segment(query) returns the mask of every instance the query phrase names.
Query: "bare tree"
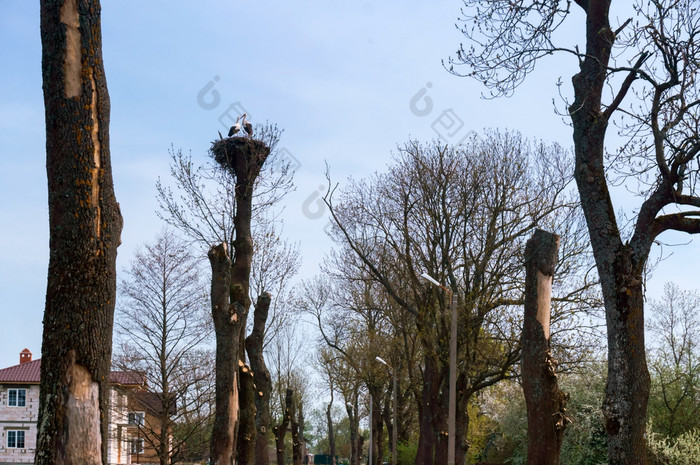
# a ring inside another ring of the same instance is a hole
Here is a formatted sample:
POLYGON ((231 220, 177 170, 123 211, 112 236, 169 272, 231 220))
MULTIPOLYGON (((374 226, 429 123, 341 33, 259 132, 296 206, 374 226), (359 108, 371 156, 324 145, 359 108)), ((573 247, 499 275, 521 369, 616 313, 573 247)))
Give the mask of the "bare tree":
POLYGON ((650 358, 652 381, 651 386, 650 413, 654 419, 653 428, 672 439, 696 427, 700 408, 700 317, 698 313, 700 309, 700 294, 696 291, 684 291, 672 283, 666 283, 661 300, 651 300, 648 327, 652 336, 650 358))
MULTIPOLYGON (((272 429, 275 439, 278 463, 285 463, 288 451, 286 445, 287 434, 293 422, 298 423, 299 418, 297 406, 308 402, 309 394, 309 376, 305 369, 307 354, 305 349, 306 341, 300 333, 302 322, 295 318, 291 323, 282 328, 267 348, 268 365, 273 386, 270 410, 273 424, 272 429)), ((298 430, 299 437, 303 438, 303 431, 298 430)))
POLYGON ((331 457, 331 465, 336 465, 336 451, 334 425, 332 416, 332 412, 336 389, 333 363, 334 359, 328 348, 321 347, 318 351, 315 366, 321 373, 327 385, 330 397, 325 413, 326 425, 326 430, 328 446, 328 452, 331 457))
MULTIPOLYGON (((447 458, 447 425, 450 312, 446 311, 453 293, 457 300, 459 336, 457 342, 459 363, 457 380, 456 463, 463 463, 468 445, 465 440, 468 426, 467 402, 478 391, 514 375, 513 367, 520 357, 519 333, 521 316, 516 306, 522 305, 522 245, 535 226, 558 230, 573 213, 574 203, 567 195, 567 154, 561 147, 530 143, 517 134, 492 131, 470 141, 466 147, 455 148, 438 143, 424 144, 410 142, 401 148, 388 172, 361 182, 352 182, 336 200, 331 189, 326 198, 337 227, 336 233, 352 253, 344 256, 343 267, 355 267, 355 279, 369 279, 381 287, 388 300, 410 318, 421 348, 420 396, 418 413, 420 432, 416 464, 444 463, 447 458), (421 274, 426 272, 450 288, 448 293, 422 280, 421 274)), ((568 288, 560 286, 555 297, 562 304, 567 301, 580 308, 583 301, 581 292, 592 286, 592 282, 582 282, 568 288)), ((576 231, 572 229, 566 239, 581 255, 585 250, 576 231)), ((569 276, 576 275, 571 261, 559 268, 569 276)))
POLYGON ((696 188, 700 142, 698 135, 700 118, 697 79, 700 63, 697 38, 700 31, 700 12, 694 0, 660 0, 625 2, 606 0, 577 0, 573 2, 505 1, 466 0, 461 30, 469 38, 469 46, 461 47, 454 62, 468 66, 467 73, 494 90, 494 95, 511 93, 542 57, 558 53, 574 57, 579 66, 572 78, 574 98, 568 105, 576 159, 574 173, 588 227, 604 298, 608 333, 608 377, 604 407, 611 464, 646 463, 645 424, 649 387, 649 375, 645 355, 644 318, 644 273, 651 247, 663 232, 673 230, 694 234, 700 232, 700 200, 696 188), (641 203, 625 231, 617 220, 610 186, 623 182, 640 194, 641 203), (557 31, 576 27, 586 35, 583 46, 561 43, 557 31), (615 124, 622 139, 619 149, 606 154, 608 127, 615 124), (611 17, 621 18, 618 24, 611 24, 611 17), (611 14, 613 3, 621 9, 611 14))
POLYGON ((199 422, 182 422, 185 417, 194 418, 193 411, 201 407, 202 402, 210 399, 208 390, 197 390, 203 385, 209 385, 210 371, 201 367, 211 361, 214 353, 205 346, 212 335, 211 319, 207 314, 207 299, 197 260, 185 244, 170 231, 162 231, 155 240, 137 251, 120 284, 120 300, 116 321, 116 329, 118 345, 113 363, 118 370, 139 374, 147 380, 146 389, 133 393, 132 403, 141 403, 147 413, 142 424, 138 425, 140 436, 155 450, 161 465, 178 462, 183 446, 207 425, 207 418, 198 416, 199 422))
POLYGON ((40 5, 42 53, 42 74, 45 109, 50 251, 44 320, 36 464, 80 463, 95 465, 107 462, 107 424, 110 387, 109 380, 116 284, 116 256, 122 229, 122 219, 113 188, 109 139, 110 102, 103 63, 101 35, 101 9, 99 0, 41 0, 40 5))

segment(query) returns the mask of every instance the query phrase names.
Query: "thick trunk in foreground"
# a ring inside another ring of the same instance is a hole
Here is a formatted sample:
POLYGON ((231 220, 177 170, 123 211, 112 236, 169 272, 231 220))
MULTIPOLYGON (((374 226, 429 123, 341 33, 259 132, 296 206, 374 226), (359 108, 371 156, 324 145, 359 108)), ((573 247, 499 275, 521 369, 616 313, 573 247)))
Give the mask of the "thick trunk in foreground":
POLYGON ((90 465, 106 464, 108 405, 113 320, 116 290, 116 257, 122 226, 122 218, 114 195, 109 146, 109 120, 110 104, 102 59, 101 41, 100 4, 97 0, 74 0, 54 1, 42 0, 41 5, 42 75, 45 107, 50 247, 46 301, 44 318, 36 464, 54 465, 80 463, 90 465))
POLYGON ((263 354, 264 331, 272 296, 266 292, 259 296, 255 306, 253 328, 251 334, 244 340, 254 378, 255 388, 255 405, 256 409, 255 422, 256 431, 255 448, 255 465, 269 465, 269 444, 268 440, 271 421, 269 401, 272 388, 271 378, 266 366, 263 354))
MULTIPOLYGON (((216 162, 229 171, 236 180, 235 190, 236 204, 234 219, 235 238, 233 243, 234 257, 229 267, 228 300, 224 303, 224 296, 220 294, 218 303, 214 301, 214 287, 222 285, 214 281, 218 279, 214 269, 217 260, 217 269, 223 268, 224 261, 221 255, 226 253, 226 249, 218 250, 223 244, 211 249, 209 255, 212 266, 212 300, 217 343, 216 400, 216 414, 211 443, 212 461, 213 465, 229 465, 235 460, 236 439, 239 405, 236 374, 243 344, 241 340, 241 331, 250 305, 249 284, 253 252, 253 244, 251 228, 253 189, 261 168, 270 152, 270 148, 261 142, 250 138, 234 137, 216 141, 210 150, 216 162), (215 313, 219 314, 219 324, 215 313), (222 365, 218 367, 220 357, 222 365)), ((223 276, 224 270, 220 269, 217 274, 223 276)))
POLYGON ((531 239, 527 241, 525 252, 525 264, 526 268, 524 318, 521 342, 522 352, 522 379, 527 408, 528 430, 527 465, 559 465, 561 448, 566 425, 569 420, 565 415, 566 395, 558 388, 556 369, 556 361, 552 358, 550 350, 550 328, 552 283, 559 245, 559 236, 537 229, 531 239))

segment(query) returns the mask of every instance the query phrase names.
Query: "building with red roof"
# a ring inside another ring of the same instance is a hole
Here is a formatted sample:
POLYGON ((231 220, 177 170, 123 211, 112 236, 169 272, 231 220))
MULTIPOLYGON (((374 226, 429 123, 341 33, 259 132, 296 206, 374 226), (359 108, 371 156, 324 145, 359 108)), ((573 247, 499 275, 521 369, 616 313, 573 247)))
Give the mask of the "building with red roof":
MULTIPOLYGON (((32 353, 26 348, 20 353, 19 364, 0 370, 0 465, 9 465, 33 463, 36 446, 41 360, 32 360, 32 353)), ((108 446, 109 464, 134 463, 134 458, 144 453, 143 440, 134 434, 144 415, 143 410, 126 399, 129 392, 138 391, 147 383, 142 376, 130 372, 112 371, 110 377, 112 384, 108 446)))

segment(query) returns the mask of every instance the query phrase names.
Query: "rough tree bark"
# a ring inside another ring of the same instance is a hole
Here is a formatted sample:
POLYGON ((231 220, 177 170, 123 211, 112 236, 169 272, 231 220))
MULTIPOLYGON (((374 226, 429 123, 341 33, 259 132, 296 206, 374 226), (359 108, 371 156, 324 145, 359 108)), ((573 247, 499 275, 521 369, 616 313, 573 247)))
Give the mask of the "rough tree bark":
POLYGON ((299 433, 299 440, 300 454, 302 462, 308 454, 307 443, 307 439, 304 434, 305 428, 305 422, 303 402, 300 402, 299 407, 298 417, 299 433))
POLYGON ((282 419, 279 425, 277 425, 272 429, 275 436, 276 448, 277 463, 281 464, 285 463, 285 448, 284 441, 289 425, 291 418, 292 409, 293 391, 287 388, 285 396, 285 407, 282 419))
POLYGON ((556 235, 537 229, 532 238, 527 241, 525 249, 525 264, 526 268, 523 330, 521 338, 522 354, 522 379, 527 409, 528 425, 527 430, 528 436, 527 465, 559 465, 561 448, 565 428, 568 421, 565 412, 567 397, 558 387, 556 369, 557 364, 550 353, 550 328, 552 281, 557 259, 560 238, 556 235))
POLYGON ((272 296, 266 292, 259 296, 255 306, 253 328, 251 334, 245 339, 245 344, 253 374, 256 391, 255 398, 256 413, 255 418, 256 435, 255 444, 255 465, 269 465, 269 445, 268 441, 271 419, 269 402, 272 386, 270 374, 266 366, 263 354, 264 331, 272 296))
POLYGON ((212 287, 211 291, 212 313, 216 335, 216 379, 215 383, 216 401, 214 427, 212 432, 211 447, 212 464, 227 465, 232 464, 235 457, 235 449, 236 427, 238 420, 238 342, 236 337, 239 333, 237 312, 234 305, 230 303, 229 298, 231 283, 231 260, 228 255, 226 242, 212 248, 208 254, 212 269, 212 287))
POLYGON ((50 241, 50 253, 43 335, 38 433, 35 464, 57 465, 77 463, 95 465, 106 462, 110 362, 116 286, 116 256, 122 228, 122 219, 113 189, 109 144, 109 125, 110 103, 102 58, 100 1, 94 0, 42 1, 40 5, 42 52, 42 73, 45 110, 50 241))
POLYGON ((240 360, 239 363, 239 384, 240 388, 239 395, 240 408, 239 413, 239 426, 237 440, 236 463, 239 465, 248 465, 255 463, 255 456, 257 432, 255 427, 256 413, 255 405, 256 401, 256 387, 254 381, 254 376, 250 368, 240 360))
POLYGON ((336 453, 335 436, 333 423, 331 414, 334 397, 334 393, 331 385, 331 397, 328 405, 326 409, 326 415, 328 435, 329 449, 329 453, 331 457, 331 465, 336 465, 336 461, 335 457, 336 453))
POLYGON ((302 405, 301 401, 297 399, 293 404, 293 409, 291 419, 292 447, 292 461, 293 465, 302 465, 302 438, 301 440, 302 433, 300 430, 300 421, 303 417, 302 412, 302 405))
MULTIPOLYGON (((237 379, 238 361, 242 355, 241 329, 251 303, 249 298, 250 276, 253 253, 253 244, 251 228, 253 189, 261 168, 270 152, 270 148, 260 141, 250 138, 235 137, 216 141, 211 148, 215 161, 230 171, 236 180, 235 190, 236 204, 234 219, 235 238, 233 242, 234 258, 231 262, 224 244, 213 247, 209 253, 212 270, 212 310, 214 317, 217 346, 216 398, 217 402, 211 444, 212 463, 216 465, 229 465, 235 460, 237 425, 239 417, 239 402, 237 390, 237 379), (227 295, 222 295, 223 286, 227 284, 227 295), (223 269, 227 262, 231 264, 228 271, 223 269), (228 276, 228 282, 218 282, 228 276), (214 290, 217 286, 216 301, 214 290)), ((254 402, 249 407, 254 409, 254 402)))
POLYGON ((632 245, 623 243, 617 223, 614 209, 606 181, 604 160, 605 152, 605 135, 609 118, 603 116, 601 98, 604 90, 614 34, 609 23, 610 0, 592 0, 587 4, 586 40, 586 57, 580 64, 581 71, 572 78, 576 98, 569 111, 573 122, 576 163, 575 177, 588 227, 605 302, 608 340, 608 374, 603 412, 606 420, 610 463, 631 464, 646 464, 646 410, 650 388, 650 378, 646 362, 645 349, 642 275, 653 239, 649 241, 651 222, 644 225, 640 218, 637 224, 643 228, 644 236, 634 235, 632 245))
POLYGON ((354 396, 354 406, 346 403, 346 410, 350 425, 349 424, 351 450, 350 465, 357 465, 361 462, 363 438, 359 433, 359 409, 357 403, 357 396, 354 396))

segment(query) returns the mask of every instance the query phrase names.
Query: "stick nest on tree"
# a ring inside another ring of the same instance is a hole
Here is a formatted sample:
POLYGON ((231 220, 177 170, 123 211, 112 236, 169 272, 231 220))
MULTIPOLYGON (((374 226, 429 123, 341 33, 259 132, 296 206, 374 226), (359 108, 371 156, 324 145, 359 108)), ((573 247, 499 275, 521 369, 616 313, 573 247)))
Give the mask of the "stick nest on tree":
POLYGON ((240 185, 245 185, 250 180, 254 180, 257 176, 266 159, 270 153, 270 148, 262 141, 245 137, 231 137, 214 141, 210 150, 215 161, 220 165, 231 172, 236 178, 236 183, 240 185))

